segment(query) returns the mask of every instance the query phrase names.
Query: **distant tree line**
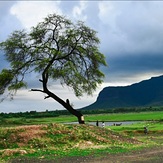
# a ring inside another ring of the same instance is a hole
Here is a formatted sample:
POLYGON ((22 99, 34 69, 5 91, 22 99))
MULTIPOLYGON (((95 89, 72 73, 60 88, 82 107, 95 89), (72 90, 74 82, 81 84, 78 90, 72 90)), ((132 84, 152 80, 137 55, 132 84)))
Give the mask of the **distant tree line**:
POLYGON ((0 113, 0 118, 20 118, 18 117, 25 118, 37 118, 52 117, 56 117, 62 115, 70 115, 70 113, 66 110, 61 110, 49 111, 47 110, 44 112, 31 111, 27 112, 29 111, 25 112, 11 113, 0 113))
POLYGON ((141 112, 156 111, 163 111, 163 106, 154 107, 150 106, 151 107, 131 107, 121 108, 105 109, 88 110, 82 110, 82 113, 87 114, 95 114, 110 113, 124 113, 137 112, 141 112))
MULTIPOLYGON (((72 115, 66 110, 61 110, 49 111, 47 110, 43 112, 31 111, 24 112, 12 113, 0 113, 0 118, 32 118, 40 118, 51 117, 55 117, 63 115, 72 115)), ((125 108, 121 108, 107 109, 103 109, 87 110, 79 110, 84 114, 96 114, 113 113, 124 113, 135 112, 139 112, 156 111, 163 111, 163 105, 161 108, 161 106, 159 107, 139 107, 125 108)))

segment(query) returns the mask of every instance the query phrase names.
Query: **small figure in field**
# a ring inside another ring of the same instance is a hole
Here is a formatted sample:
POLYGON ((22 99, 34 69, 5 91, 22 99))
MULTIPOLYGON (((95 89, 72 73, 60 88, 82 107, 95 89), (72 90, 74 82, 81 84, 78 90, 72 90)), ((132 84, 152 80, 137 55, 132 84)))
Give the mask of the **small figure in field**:
POLYGON ((121 123, 119 123, 114 125, 118 126, 121 126, 123 124, 121 123))
POLYGON ((144 127, 144 133, 147 134, 148 134, 148 130, 147 127, 144 127))
POLYGON ((105 124, 103 120, 102 125, 102 127, 105 127, 105 124))
POLYGON ((97 119, 96 124, 96 126, 99 126, 99 123, 97 119))

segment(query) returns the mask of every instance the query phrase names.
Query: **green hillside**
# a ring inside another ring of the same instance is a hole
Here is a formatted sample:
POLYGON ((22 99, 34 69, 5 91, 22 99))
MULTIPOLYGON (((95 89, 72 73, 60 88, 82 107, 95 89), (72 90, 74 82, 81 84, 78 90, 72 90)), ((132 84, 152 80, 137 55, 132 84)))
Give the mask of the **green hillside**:
POLYGON ((163 106, 163 76, 158 76, 160 77, 154 77, 148 80, 145 80, 139 83, 133 84, 129 86, 117 87, 107 87, 102 90, 99 94, 98 98, 97 98, 96 102, 84 108, 85 109, 103 109, 114 108, 131 107, 135 107, 154 106, 163 106))

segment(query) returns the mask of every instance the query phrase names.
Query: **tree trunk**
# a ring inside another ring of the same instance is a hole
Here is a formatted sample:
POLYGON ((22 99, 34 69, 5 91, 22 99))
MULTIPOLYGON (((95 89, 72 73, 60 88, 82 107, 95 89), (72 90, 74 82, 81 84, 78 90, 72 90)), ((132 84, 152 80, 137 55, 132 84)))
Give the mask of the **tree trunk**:
POLYGON ((74 109, 70 104, 69 100, 67 98, 66 102, 57 96, 53 93, 51 92, 50 92, 47 88, 45 92, 45 88, 44 91, 48 96, 47 98, 51 97, 52 98, 59 103, 65 108, 72 114, 78 118, 79 125, 80 124, 85 124, 84 118, 83 114, 79 111, 74 109))
POLYGON ((79 124, 85 124, 84 117, 83 115, 79 117, 78 116, 78 120, 79 124))
POLYGON ((78 120, 79 124, 83 124, 85 123, 84 121, 84 117, 81 113, 81 112, 76 110, 71 106, 69 101, 68 99, 65 101, 60 98, 56 95, 50 91, 49 91, 47 87, 48 77, 48 73, 46 72, 50 66, 51 64, 49 63, 45 69, 42 75, 42 79, 44 79, 39 81, 42 82, 43 86, 43 91, 40 91, 47 94, 48 96, 44 98, 50 98, 50 97, 52 98, 59 103, 65 108, 72 114, 78 118, 78 120))
POLYGON ((84 117, 81 112, 74 109, 70 104, 69 100, 68 99, 66 100, 67 108, 65 105, 65 107, 71 114, 75 115, 78 119, 79 124, 85 124, 84 117))
POLYGON ((79 124, 85 124, 84 117, 81 112, 76 110, 70 105, 69 100, 67 98, 66 103, 63 101, 64 103, 60 104, 63 105, 69 112, 78 118, 78 122, 79 122, 79 124), (65 104, 64 103, 65 103, 65 104))

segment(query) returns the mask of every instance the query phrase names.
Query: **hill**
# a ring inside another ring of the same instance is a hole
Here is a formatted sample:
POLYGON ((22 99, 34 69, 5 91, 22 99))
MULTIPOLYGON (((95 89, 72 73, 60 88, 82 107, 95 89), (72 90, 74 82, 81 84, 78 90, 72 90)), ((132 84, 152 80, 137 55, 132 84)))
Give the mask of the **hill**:
POLYGON ((92 104, 82 109, 109 109, 114 108, 131 107, 135 107, 154 106, 163 106, 163 76, 158 76, 160 77, 152 77, 151 79, 142 81, 138 83, 137 83, 127 86, 110 87, 106 87, 100 92, 96 101, 92 104))

